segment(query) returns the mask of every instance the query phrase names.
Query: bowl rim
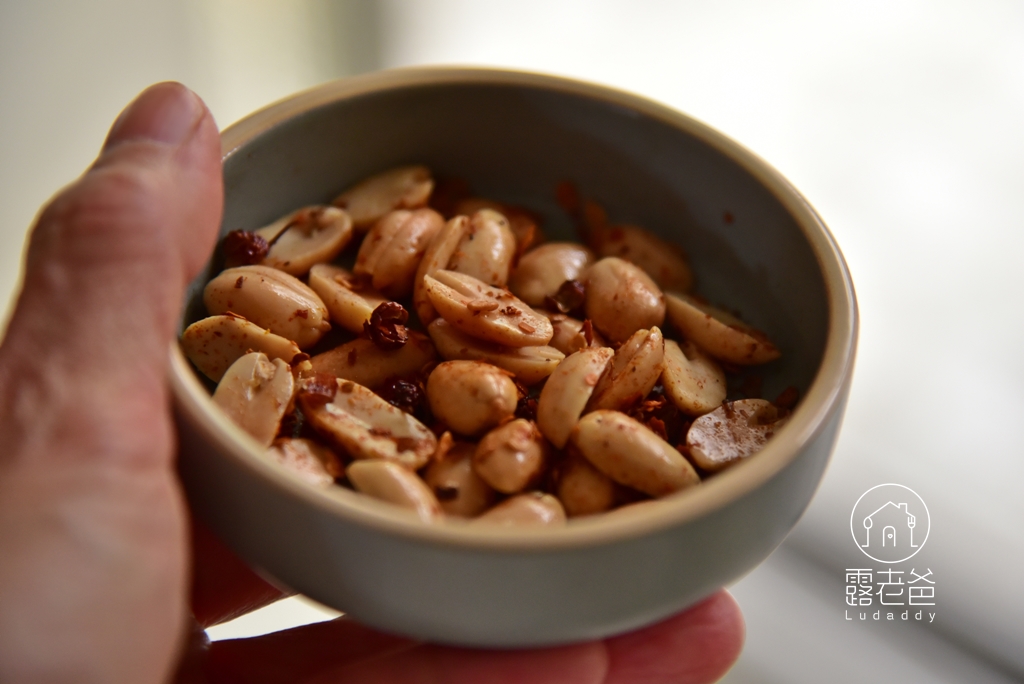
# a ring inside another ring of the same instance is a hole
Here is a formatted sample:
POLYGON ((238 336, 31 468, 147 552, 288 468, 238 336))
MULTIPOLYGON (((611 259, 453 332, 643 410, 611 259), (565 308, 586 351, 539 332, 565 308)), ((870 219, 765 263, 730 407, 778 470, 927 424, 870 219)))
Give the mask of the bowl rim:
POLYGON ((697 487, 657 501, 658 505, 629 508, 610 514, 577 518, 558 528, 508 528, 447 519, 441 524, 427 525, 401 509, 340 487, 314 488, 278 463, 261 457, 262 447, 217 409, 175 339, 170 350, 170 379, 177 410, 212 441, 212 447, 260 479, 336 519, 425 543, 500 551, 539 551, 597 545, 654 533, 704 517, 760 487, 789 465, 825 426, 833 412, 841 408, 852 375, 857 343, 858 313, 851 275, 833 236, 808 201, 772 166, 742 145, 700 121, 653 100, 612 87, 559 76, 515 70, 460 66, 456 67, 411 67, 387 70, 328 82, 279 100, 239 120, 221 133, 222 162, 228 159, 251 140, 298 115, 338 101, 388 91, 429 86, 497 85, 555 91, 612 104, 657 120, 693 136, 733 160, 769 191, 793 217, 813 252, 825 284, 828 309, 828 329, 820 368, 790 419, 758 455, 735 466, 697 487))

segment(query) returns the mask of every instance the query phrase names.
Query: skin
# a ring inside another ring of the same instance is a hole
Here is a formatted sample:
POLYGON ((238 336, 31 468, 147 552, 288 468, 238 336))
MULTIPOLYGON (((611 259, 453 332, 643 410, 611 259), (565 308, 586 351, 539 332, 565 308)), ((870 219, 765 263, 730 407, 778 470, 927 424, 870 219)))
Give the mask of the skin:
POLYGON ((646 629, 598 642, 537 650, 487 651, 427 645, 383 634, 342 619, 246 640, 208 643, 201 628, 245 613, 281 597, 189 516, 174 470, 175 445, 165 368, 184 288, 213 247, 222 206, 218 131, 203 103, 179 84, 160 84, 145 91, 117 120, 95 165, 44 208, 32 232, 23 288, 0 351, 0 585, 0 681, 89 683, 228 682, 560 682, 587 683, 712 682, 737 658, 743 640, 743 623, 734 601, 722 591, 687 611, 646 629))

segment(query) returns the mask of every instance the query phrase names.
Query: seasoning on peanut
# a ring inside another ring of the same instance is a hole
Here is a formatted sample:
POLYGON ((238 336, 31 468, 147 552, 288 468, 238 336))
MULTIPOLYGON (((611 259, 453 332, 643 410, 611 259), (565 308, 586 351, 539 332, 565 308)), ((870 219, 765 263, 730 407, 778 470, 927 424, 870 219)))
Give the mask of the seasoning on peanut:
POLYGON ((638 330, 625 342, 620 346, 594 390, 586 410, 609 409, 621 410, 636 404, 648 394, 657 382, 662 373, 662 364, 664 352, 664 340, 659 328, 653 327, 649 330, 638 330))
POLYGON ((312 267, 309 274, 309 285, 321 298, 329 313, 331 322, 357 335, 363 331, 365 323, 370 320, 373 311, 381 304, 391 300, 371 287, 369 276, 357 276, 342 268, 328 264, 317 264, 312 267))
POLYGON ((481 434, 513 416, 518 400, 518 394, 514 383, 507 372, 487 363, 468 360, 445 361, 436 366, 429 376, 426 387, 428 401, 433 415, 453 431, 463 435, 472 436, 481 434))
POLYGON ((470 217, 468 229, 461 239, 451 257, 446 269, 469 275, 489 285, 502 287, 507 284, 512 263, 516 253, 516 241, 506 217, 494 210, 485 208, 473 213, 470 217))
POLYGON ((554 296, 565 281, 579 280, 583 272, 594 260, 593 253, 584 246, 575 243, 555 242, 542 245, 524 254, 509 282, 509 289, 518 297, 531 306, 542 306, 547 297, 554 296))
POLYGON ((679 410, 689 415, 698 416, 713 410, 725 400, 727 395, 726 377, 724 372, 716 362, 690 342, 686 341, 680 343, 666 339, 661 380, 666 394, 679 410))
POLYGON ((665 297, 653 280, 638 267, 626 261, 613 257, 608 257, 598 261, 587 270, 585 276, 586 297, 585 304, 586 315, 597 329, 613 342, 624 342, 637 330, 663 325, 665 314, 665 297))
POLYGON ((310 361, 315 372, 326 373, 341 379, 352 381, 376 391, 390 378, 403 378, 417 375, 426 367, 438 359, 429 337, 417 331, 409 330, 407 343, 395 350, 382 349, 369 339, 359 338, 312 357, 310 361))
POLYGON ((233 422, 244 430, 263 446, 270 446, 278 431, 282 418, 290 406, 295 387, 294 379, 289 365, 280 359, 269 360, 265 354, 254 352, 239 358, 223 376, 213 396, 213 402, 218 405, 233 422))
POLYGON ((412 293, 417 269, 429 243, 445 224, 443 217, 432 209, 423 208, 412 211, 396 210, 382 217, 373 227, 364 239, 359 251, 353 271, 357 274, 371 275, 373 287, 389 297, 399 299, 412 293))
POLYGON ((678 451, 641 423, 617 411, 599 410, 585 415, 573 429, 569 440, 595 468, 617 482, 655 497, 664 496, 698 484, 700 480, 695 470, 678 451))
POLYGON ((669 319, 684 336, 713 357, 726 362, 741 365, 757 365, 780 358, 781 353, 764 333, 746 324, 736 317, 722 310, 703 303, 692 297, 682 294, 671 293, 667 296, 669 319))
POLYGON ((693 282, 693 275, 684 253, 677 245, 667 242, 648 230, 634 225, 618 225, 595 231, 595 249, 601 257, 613 256, 629 261, 640 268, 647 274, 664 290, 689 291, 693 282))
POLYGON ((695 420, 686 435, 686 445, 695 462, 702 468, 709 471, 717 471, 734 464, 760 450, 771 436, 786 423, 786 417, 770 402, 760 399, 746 399, 727 403, 695 420))
POLYGON ((556 494, 569 517, 588 515, 605 512, 613 508, 615 504, 615 484, 610 478, 599 471, 574 450, 571 450, 561 467, 556 489, 556 494))
POLYGON ((349 242, 353 233, 352 221, 347 213, 338 208, 326 206, 310 206, 291 213, 263 228, 256 230, 255 234, 266 240, 268 247, 267 252, 260 263, 296 276, 304 276, 314 264, 332 261, 349 242))
POLYGON ((413 470, 424 466, 436 449, 437 439, 431 431, 412 416, 393 406, 367 388, 347 380, 335 380, 337 389, 332 401, 323 402, 317 394, 311 396, 300 387, 298 400, 309 423, 321 436, 355 459, 382 459, 392 461, 413 470))
POLYGON ((512 373, 518 381, 527 386, 537 384, 550 375, 565 356, 560 351, 549 346, 505 347, 482 341, 464 334, 443 319, 436 319, 426 328, 440 355, 449 360, 459 359, 484 361, 512 373))
POLYGON ((493 429, 482 438, 475 451, 472 462, 474 471, 491 487, 504 494, 518 493, 537 484, 546 466, 548 448, 546 442, 534 423, 524 419, 516 419, 493 429))
POLYGON ((292 341, 268 331, 238 315, 226 314, 201 319, 189 326, 182 334, 181 343, 184 353, 199 370, 213 381, 219 381, 230 366, 249 351, 263 352, 271 359, 279 358, 289 363, 300 351, 299 347, 292 341))
POLYGON ((419 165, 395 168, 370 176, 343 192, 333 200, 332 204, 346 210, 351 217, 356 229, 363 231, 369 228, 387 213, 396 209, 411 209, 421 207, 426 204, 434 185, 429 168, 419 165))
POLYGON ((584 349, 567 356, 556 368, 541 391, 537 407, 537 422, 542 433, 558 448, 564 447, 573 428, 579 419, 612 358, 614 353, 610 347, 584 349))
POLYGON ((428 486, 413 472, 393 462, 382 460, 355 461, 346 468, 346 476, 356 490, 367 495, 411 511, 423 522, 433 522, 441 516, 441 508, 436 498, 428 486))
POLYGON ((434 459, 428 466, 424 474, 423 479, 433 492, 445 514, 460 517, 473 518, 492 506, 496 497, 495 491, 477 475, 472 466, 472 457, 477 445, 471 443, 461 442, 455 444, 444 454, 434 459))
POLYGON ((274 333, 293 341, 302 349, 312 346, 330 329, 327 310, 323 302, 315 292, 295 277, 276 269, 260 265, 250 265, 227 269, 210 281, 204 289, 203 301, 210 315, 230 313, 237 314, 274 333))
POLYGON ((546 345, 553 335, 553 329, 549 320, 535 311, 508 291, 490 286, 474 277, 452 271, 443 270, 424 277, 427 295, 440 316, 464 333, 481 340, 510 347, 520 347, 546 345))

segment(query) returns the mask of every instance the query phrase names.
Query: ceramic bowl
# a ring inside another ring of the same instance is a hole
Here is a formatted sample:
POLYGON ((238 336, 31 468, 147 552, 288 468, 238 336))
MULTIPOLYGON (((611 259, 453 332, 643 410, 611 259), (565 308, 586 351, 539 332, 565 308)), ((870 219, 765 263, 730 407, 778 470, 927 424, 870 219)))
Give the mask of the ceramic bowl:
MULTIPOLYGON (((193 510, 239 554, 276 581, 381 630, 439 642, 507 647, 553 644, 607 636, 660 620, 735 581, 763 561, 790 531, 812 498, 833 449, 850 385, 856 341, 856 304, 850 276, 833 238, 809 204, 771 166, 720 133, 664 105, 608 88, 555 77, 497 70, 433 68, 389 71, 329 83, 278 102, 233 125, 222 134, 226 202, 222 230, 254 229, 301 205, 327 201, 356 180, 393 166, 423 162, 437 174, 464 177, 481 196, 529 205, 543 213, 548 236, 570 238, 572 230, 554 200, 554 186, 567 178, 605 206, 616 221, 642 225, 687 249, 701 295, 743 313, 750 323, 770 333, 784 357, 763 369, 764 397, 796 384, 804 397, 787 424, 758 455, 656 506, 576 520, 559 529, 510 529, 452 524, 424 525, 398 509, 339 487, 327 491, 307 485, 269 459, 213 406, 208 390, 176 347, 172 352, 172 378, 180 437, 180 474, 193 510)), ((215 258, 191 287, 182 326, 202 316, 200 290, 220 265, 215 258)))

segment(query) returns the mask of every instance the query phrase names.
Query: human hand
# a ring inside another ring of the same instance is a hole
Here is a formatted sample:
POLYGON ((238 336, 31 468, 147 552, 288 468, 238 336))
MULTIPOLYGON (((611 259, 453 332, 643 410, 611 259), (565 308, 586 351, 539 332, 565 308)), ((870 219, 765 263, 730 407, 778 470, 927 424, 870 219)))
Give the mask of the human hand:
POLYGON ((160 84, 145 91, 116 121, 96 163, 40 213, 31 236, 22 291, 0 351, 0 661, 0 682, 164 682, 177 675, 178 681, 273 682, 711 682, 736 659, 744 636, 736 603, 724 592, 681 614, 646 629, 599 642, 536 650, 488 651, 426 645, 376 632, 344 618, 243 641, 206 643, 199 629, 280 598, 279 592, 261 580, 201 528, 193 537, 174 465, 175 443, 166 373, 167 349, 174 339, 184 289, 213 247, 223 203, 218 130, 202 101, 178 84, 160 84))

